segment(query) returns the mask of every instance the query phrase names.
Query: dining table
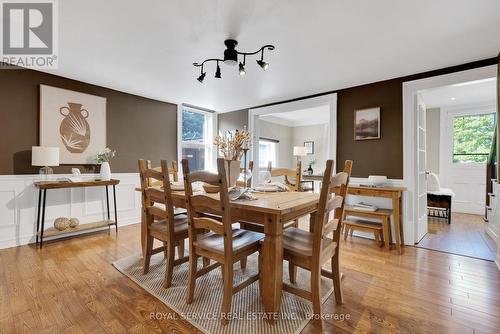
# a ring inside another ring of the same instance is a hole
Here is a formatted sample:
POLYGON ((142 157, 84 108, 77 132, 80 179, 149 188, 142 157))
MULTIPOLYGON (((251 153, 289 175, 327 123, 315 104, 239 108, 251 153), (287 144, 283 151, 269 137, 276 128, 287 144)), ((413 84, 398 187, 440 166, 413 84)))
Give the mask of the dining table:
MULTIPOLYGON (((283 230, 286 223, 310 214, 310 221, 314 221, 314 215, 318 208, 319 194, 300 192, 252 192, 254 199, 239 199, 230 202, 232 221, 237 222, 247 222, 263 226, 265 237, 262 244, 262 292, 263 304, 267 320, 273 324, 279 317, 282 292, 283 256, 283 230)), ((172 200, 175 208, 187 208, 186 197, 184 191, 172 191, 172 200)), ((143 216, 141 223, 141 239, 143 255, 145 251, 146 224, 143 216)), ((206 194, 217 199, 219 194, 206 194)), ((138 187, 136 190, 141 191, 138 187)))

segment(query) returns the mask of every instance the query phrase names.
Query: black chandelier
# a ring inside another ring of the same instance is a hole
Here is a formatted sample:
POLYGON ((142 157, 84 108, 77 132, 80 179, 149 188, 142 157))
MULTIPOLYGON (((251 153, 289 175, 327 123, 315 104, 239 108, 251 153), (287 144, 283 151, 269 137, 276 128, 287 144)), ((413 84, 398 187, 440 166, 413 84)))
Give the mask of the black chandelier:
POLYGON ((238 64, 238 55, 243 55, 243 61, 239 63, 239 75, 245 75, 246 56, 254 55, 260 53, 261 55, 260 60, 256 60, 257 64, 264 70, 268 70, 267 69, 270 64, 264 61, 264 50, 274 50, 274 45, 265 45, 258 50, 254 52, 240 52, 236 50, 237 42, 238 41, 231 39, 223 41, 227 48, 224 52, 224 59, 220 59, 214 58, 207 59, 200 63, 192 63, 196 67, 201 67, 201 75, 196 79, 202 84, 207 72, 204 72, 204 64, 208 62, 216 62, 217 68, 216 66, 215 78, 221 78, 221 72, 219 62, 222 62, 228 65, 234 66, 234 65, 238 64))

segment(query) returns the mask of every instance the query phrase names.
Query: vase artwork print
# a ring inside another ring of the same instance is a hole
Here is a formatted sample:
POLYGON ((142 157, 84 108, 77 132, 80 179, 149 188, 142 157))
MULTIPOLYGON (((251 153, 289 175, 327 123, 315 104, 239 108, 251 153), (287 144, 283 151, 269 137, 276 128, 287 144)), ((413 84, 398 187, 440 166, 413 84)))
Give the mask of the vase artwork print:
POLYGON ((60 164, 95 164, 94 158, 96 153, 106 149, 106 98, 44 85, 40 85, 40 146, 60 147, 60 164))
POLYGON ((89 112, 85 109, 83 109, 81 104, 68 102, 68 107, 65 106, 60 108, 60 114, 64 117, 60 125, 59 129, 61 140, 68 151, 72 153, 81 153, 85 151, 89 145, 91 134, 90 126, 86 119, 88 118, 89 112))

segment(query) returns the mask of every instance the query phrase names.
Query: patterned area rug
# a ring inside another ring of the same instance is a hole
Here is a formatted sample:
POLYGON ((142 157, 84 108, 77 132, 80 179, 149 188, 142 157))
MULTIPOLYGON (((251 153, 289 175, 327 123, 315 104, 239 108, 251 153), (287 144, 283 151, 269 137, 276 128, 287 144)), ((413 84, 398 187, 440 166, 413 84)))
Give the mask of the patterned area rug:
MULTIPOLYGON (((130 256, 112 263, 116 268, 169 307, 178 313, 179 318, 184 319, 204 333, 257 333, 282 334, 299 333, 307 324, 312 313, 312 304, 308 301, 283 291, 279 318, 275 325, 270 325, 264 320, 266 316, 261 300, 258 281, 233 296, 231 314, 232 319, 226 327, 220 323, 220 311, 222 303, 223 290, 222 273, 219 268, 197 279, 193 303, 189 305, 185 304, 187 290, 188 262, 174 268, 172 287, 168 289, 163 288, 165 268, 163 253, 157 253, 152 258, 149 272, 146 276, 142 274, 143 263, 141 255, 130 256)), ((249 256, 246 270, 241 270, 238 262, 234 267, 234 284, 257 272, 257 255, 249 256)), ((310 275, 308 271, 297 268, 297 286, 310 291, 310 275)), ((331 280, 323 278, 322 287, 322 297, 323 303, 333 291, 331 280)), ((288 272, 287 263, 284 261, 284 271, 285 281, 288 282, 288 272)), ((162 319, 162 315, 158 315, 157 318, 162 319)), ((202 265, 200 260, 198 266, 202 265)))

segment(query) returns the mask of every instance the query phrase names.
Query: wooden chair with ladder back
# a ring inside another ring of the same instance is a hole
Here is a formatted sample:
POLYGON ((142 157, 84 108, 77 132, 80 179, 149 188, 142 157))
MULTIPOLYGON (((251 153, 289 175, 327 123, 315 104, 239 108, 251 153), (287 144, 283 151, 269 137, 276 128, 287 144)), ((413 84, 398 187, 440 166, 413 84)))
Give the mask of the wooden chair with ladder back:
POLYGON ((344 170, 332 177, 333 167, 333 161, 328 159, 322 185, 318 208, 313 220, 310 232, 295 228, 286 229, 283 234, 284 260, 289 262, 289 274, 291 285, 284 283, 283 289, 299 296, 312 301, 314 314, 321 316, 321 276, 330 277, 333 281, 336 304, 342 304, 341 277, 339 267, 339 246, 344 205, 349 180, 352 167, 352 161, 346 160, 344 170), (296 266, 311 271, 311 291, 300 289, 293 285, 296 281, 296 266), (321 268, 327 261, 331 261, 331 272, 321 268), (332 212, 334 218, 329 220, 332 212), (333 233, 333 238, 327 237, 333 233))
POLYGON ((187 160, 182 161, 189 220, 189 267, 187 303, 192 304, 194 296, 196 279, 197 279, 222 265, 224 289, 223 293, 222 312, 221 322, 226 325, 229 319, 225 315, 229 314, 231 309, 232 296, 259 279, 260 271, 260 241, 264 238, 263 234, 243 229, 233 228, 227 183, 224 159, 217 159, 218 175, 202 171, 190 173, 187 160), (259 273, 253 275, 236 286, 233 286, 233 265, 256 252, 259 252, 259 273), (221 189, 218 194, 208 194, 200 192, 193 193, 193 182, 204 182, 213 186, 217 186, 221 189), (201 269, 197 268, 198 257, 203 257, 217 261, 201 269), (197 234, 201 229, 210 231, 204 234, 197 234), (222 217, 222 221, 209 217, 218 216, 222 217))
POLYGON ((189 257, 184 257, 184 240, 188 238, 188 219, 187 215, 175 215, 171 194, 169 169, 165 160, 161 160, 161 172, 156 168, 148 168, 149 162, 142 159, 138 161, 143 199, 143 213, 145 216, 147 229, 146 248, 143 273, 147 274, 149 270, 150 260, 152 255, 162 251, 165 252, 166 263, 165 280, 164 285, 166 289, 171 286, 173 270, 174 266, 187 262, 189 257), (163 247, 153 249, 154 239, 163 242, 163 247), (175 258, 175 247, 178 247, 179 255, 177 261, 175 258), (161 189, 157 187, 161 182, 161 189), (150 186, 154 182, 155 186, 150 186))

